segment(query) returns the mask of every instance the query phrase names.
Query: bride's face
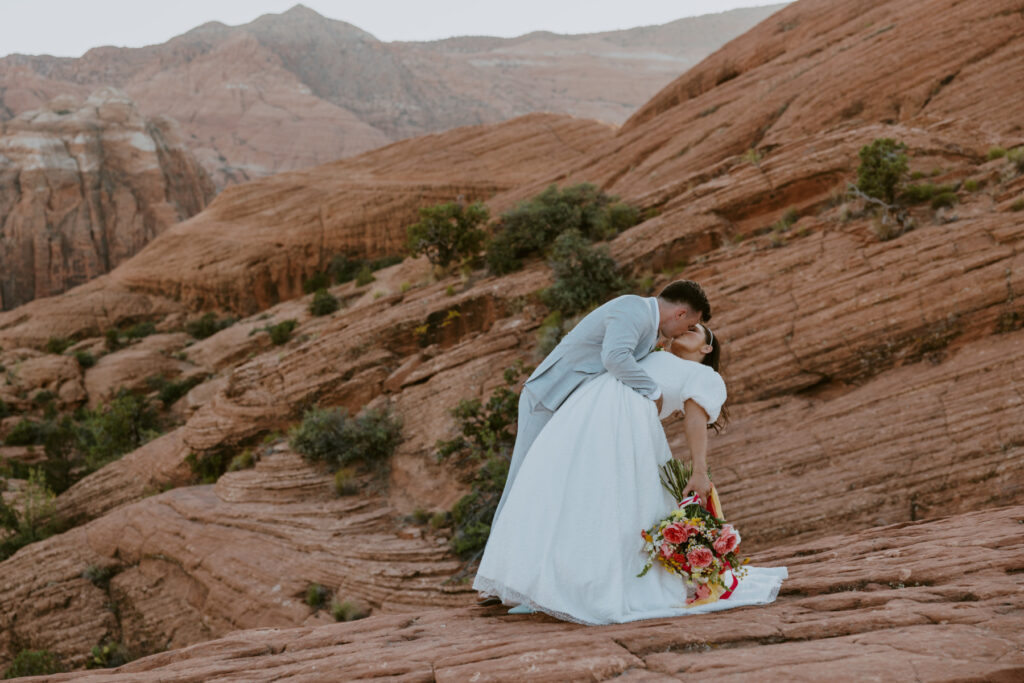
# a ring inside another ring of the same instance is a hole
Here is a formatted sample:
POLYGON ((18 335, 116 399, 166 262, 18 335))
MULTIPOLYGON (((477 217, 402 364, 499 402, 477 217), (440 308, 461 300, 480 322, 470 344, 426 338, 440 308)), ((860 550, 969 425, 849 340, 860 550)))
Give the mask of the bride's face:
POLYGON ((698 323, 690 326, 687 330, 673 339, 669 347, 669 351, 680 357, 693 360, 700 358, 712 351, 712 346, 707 343, 707 334, 704 326, 698 323))

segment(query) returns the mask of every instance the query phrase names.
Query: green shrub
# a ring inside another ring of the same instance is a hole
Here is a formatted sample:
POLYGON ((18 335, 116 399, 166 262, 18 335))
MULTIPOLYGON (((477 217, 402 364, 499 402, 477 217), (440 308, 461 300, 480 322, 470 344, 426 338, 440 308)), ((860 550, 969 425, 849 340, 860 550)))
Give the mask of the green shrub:
POLYGON ((199 318, 186 323, 185 330, 189 335, 197 339, 204 339, 209 337, 221 330, 231 326, 236 322, 235 318, 231 317, 220 319, 212 312, 208 312, 199 318))
POLYGON ((120 332, 116 328, 111 328, 105 331, 105 346, 108 351, 112 352, 121 348, 123 344, 121 340, 120 332))
POLYGON ((537 331, 537 341, 536 354, 541 358, 545 357, 557 346, 564 334, 564 317, 561 311, 555 309, 543 320, 537 331))
POLYGON ((520 269, 523 258, 544 253, 560 234, 573 230, 592 240, 606 240, 640 221, 639 212, 631 206, 618 202, 615 197, 607 195, 591 184, 584 183, 560 190, 553 184, 532 199, 523 202, 501 215, 494 237, 487 243, 487 263, 491 273, 502 274, 520 269))
POLYGON ((227 471, 239 471, 253 467, 255 463, 255 456, 252 449, 245 449, 243 452, 232 458, 227 468, 227 471))
POLYGON ((1018 212, 1024 210, 1024 198, 1020 199, 1016 199, 1010 206, 1010 210, 1014 212, 1018 212))
POLYGON ((4 672, 3 679, 12 679, 22 677, 47 675, 61 673, 66 671, 60 660, 55 654, 47 650, 21 650, 4 672))
POLYGON ((992 147, 988 150, 987 157, 988 160, 992 160, 1002 158, 1006 156, 1007 151, 1003 148, 996 146, 997 147, 992 147))
POLYGON ((429 524, 435 530, 443 528, 449 524, 450 524, 450 513, 440 511, 435 513, 430 517, 429 524))
POLYGON ((931 202, 931 208, 936 210, 942 208, 946 208, 954 206, 958 201, 957 195, 953 192, 942 192, 934 197, 931 202))
POLYGON ((344 496, 353 495, 359 491, 359 485, 355 478, 355 472, 354 468, 348 467, 342 467, 335 472, 334 479, 334 485, 335 491, 338 496, 344 496))
POLYGON ((114 567, 91 564, 82 572, 81 576, 89 581, 102 590, 107 590, 111 579, 118 573, 114 567))
POLYGON ((610 296, 626 289, 627 283, 614 260, 604 247, 594 247, 578 231, 569 231, 559 236, 553 245, 548 263, 555 274, 555 283, 543 293, 542 298, 549 307, 568 315, 583 311, 602 302, 610 296))
POLYGON ((204 375, 195 375, 178 381, 171 381, 161 376, 151 376, 147 378, 146 382, 150 389, 157 392, 157 397, 165 407, 170 407, 193 388, 205 380, 204 375))
POLYGON ((92 367, 95 365, 96 361, 95 357, 89 352, 83 350, 75 351, 74 356, 79 365, 83 369, 87 369, 92 367))
POLYGON ((133 660, 134 658, 122 643, 115 641, 107 641, 100 645, 93 646, 90 653, 90 657, 86 664, 86 669, 107 668, 116 668, 133 660))
POLYGON ((479 226, 489 220, 489 213, 485 205, 479 202, 464 206, 456 201, 419 209, 419 221, 407 227, 407 248, 413 256, 425 255, 433 265, 446 269, 453 264, 473 261, 479 256, 487 235, 479 226))
POLYGON ((1008 152, 1006 158, 1015 166, 1017 173, 1024 173, 1024 147, 1018 147, 1008 152))
POLYGON ((0 525, 12 532, 0 540, 0 561, 5 560, 26 545, 42 540, 58 532, 62 526, 56 514, 55 494, 47 485, 41 469, 35 468, 29 471, 28 479, 18 497, 18 506, 10 507, 5 504, 0 505, 0 525))
POLYGON ((368 271, 370 279, 361 284, 368 284, 372 279, 372 272, 399 263, 404 259, 400 256, 386 256, 372 260, 345 255, 336 255, 332 259, 328 268, 328 272, 335 283, 339 284, 355 280, 363 270, 368 271))
POLYGON ((44 347, 46 352, 54 354, 62 354, 67 348, 73 344, 73 341, 62 337, 50 337, 47 341, 44 347))
POLYGON ((355 277, 355 287, 362 287, 371 283, 377 280, 373 274, 373 270, 367 265, 360 268, 355 277))
POLYGON ((43 406, 54 401, 57 397, 55 393, 49 390, 40 390, 32 397, 32 403, 37 406, 43 406))
POLYGON ((286 343, 290 340, 293 330, 297 327, 298 323, 296 319, 288 319, 274 325, 269 326, 265 328, 269 334, 273 344, 279 346, 286 343))
MULTIPOLYGON (((450 441, 438 441, 436 446, 440 460, 450 458, 457 462, 475 461, 481 463, 473 476, 470 492, 458 501, 449 513, 454 532, 449 544, 455 553, 465 559, 481 552, 486 543, 495 511, 508 474, 508 469, 515 438, 511 428, 516 422, 518 411, 518 394, 513 391, 519 377, 529 372, 521 363, 507 369, 504 374, 505 386, 496 388, 485 406, 477 399, 460 401, 452 412, 459 422, 460 436, 450 441)), ((447 523, 447 518, 430 521, 436 528, 447 523)))
POLYGON ((323 607, 330 599, 331 593, 327 588, 317 583, 311 583, 307 588, 305 600, 306 604, 316 609, 323 607))
POLYGON ((318 272, 302 282, 302 288, 304 293, 308 294, 323 290, 330 286, 331 276, 329 272, 318 272))
POLYGON ((321 316, 328 315, 338 310, 340 304, 337 298, 332 295, 325 289, 321 288, 316 291, 312 300, 309 306, 309 312, 315 316, 321 316))
POLYGON ((903 187, 900 193, 900 199, 907 203, 914 204, 932 200, 938 195, 955 191, 955 186, 950 184, 945 184, 937 185, 930 182, 916 184, 910 184, 903 187))
POLYGON ((978 181, 973 179, 967 179, 963 185, 963 189, 968 192, 975 192, 979 189, 980 185, 978 181))
POLYGON ((95 471, 159 435, 158 415, 148 400, 123 390, 108 404, 102 405, 91 411, 85 411, 77 429, 77 447, 82 451, 88 471, 95 471))
POLYGON ((419 525, 424 525, 428 523, 431 516, 431 513, 423 507, 416 507, 413 511, 410 517, 413 523, 419 525))
POLYGON ((345 410, 313 408, 305 412, 302 422, 290 432, 290 444, 292 448, 312 460, 325 462, 334 470, 358 461, 371 468, 380 470, 385 468, 401 439, 401 422, 387 410, 365 410, 356 418, 349 417, 345 410))
POLYGON ((155 323, 148 321, 138 323, 130 327, 124 332, 124 336, 129 339, 139 339, 156 333, 156 328, 155 323))
POLYGON ((4 441, 5 445, 14 446, 26 446, 40 443, 41 439, 41 432, 39 423, 27 418, 22 418, 11 430, 6 436, 4 441))
POLYGON ((332 615, 335 620, 341 622, 346 622, 361 619, 369 616, 369 610, 350 600, 339 601, 335 600, 331 602, 330 610, 332 615))
POLYGON ((889 203, 894 201, 897 186, 907 169, 906 145, 889 138, 880 138, 861 148, 859 155, 861 163, 858 169, 858 181, 857 186, 863 193, 889 203))

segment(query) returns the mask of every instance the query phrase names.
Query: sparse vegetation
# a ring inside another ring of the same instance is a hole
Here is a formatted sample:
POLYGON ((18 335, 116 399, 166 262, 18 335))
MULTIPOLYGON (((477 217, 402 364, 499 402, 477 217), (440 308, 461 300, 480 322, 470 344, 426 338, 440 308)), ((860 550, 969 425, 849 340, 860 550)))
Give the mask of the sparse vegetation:
POLYGON ((543 293, 542 298, 551 309, 560 311, 565 315, 571 315, 585 310, 626 289, 628 285, 614 260, 605 247, 594 247, 577 231, 573 230, 562 234, 555 241, 550 253, 549 264, 555 275, 555 283, 543 293))
POLYGON ((309 312, 315 316, 321 316, 328 315, 338 310, 340 305, 338 299, 331 294, 324 288, 321 288, 316 290, 309 306, 309 312))
POLYGON ((223 329, 229 327, 235 323, 236 319, 232 317, 227 317, 219 320, 214 312, 208 312, 199 318, 186 323, 185 330, 189 335, 197 339, 204 339, 209 337, 223 329))
POLYGON ((113 567, 90 564, 86 568, 81 574, 82 578, 89 580, 94 585, 104 591, 108 589, 110 581, 117 572, 113 567))
POLYGON ((74 356, 79 365, 83 369, 87 369, 93 367, 96 362, 94 355, 84 350, 79 350, 74 352, 74 356))
POLYGON ((370 279, 356 286, 362 286, 372 281, 372 273, 377 270, 398 263, 404 260, 399 256, 388 256, 373 260, 345 255, 337 255, 331 260, 328 271, 335 283, 340 284, 354 280, 364 271, 368 271, 370 279))
POLYGON ((906 145, 889 138, 880 138, 861 148, 859 155, 861 162, 857 172, 858 176, 857 188, 865 194, 890 204, 894 201, 897 186, 907 169, 906 145))
POLYGON ((124 336, 129 339, 136 339, 145 337, 156 333, 156 327, 154 323, 149 321, 136 324, 124 331, 124 336))
POLYGON ((359 491, 358 480, 357 482, 355 469, 351 467, 342 467, 335 472, 334 479, 334 487, 335 491, 338 496, 344 496, 353 495, 359 491))
POLYGON ((305 600, 306 604, 316 609, 319 609, 329 602, 331 595, 330 590, 318 583, 310 583, 307 588, 305 600))
POLYGON ((293 330, 297 327, 298 323, 296 319, 287 319, 276 324, 267 326, 264 328, 269 334, 273 344, 279 346, 285 344, 290 340, 293 330))
POLYGON ((930 182, 905 185, 900 191, 899 199, 907 204, 915 204, 929 201, 942 194, 955 192, 955 186, 951 184, 943 184, 937 185, 930 182))
POLYGON ((958 198, 955 192, 948 191, 938 194, 932 198, 931 204, 931 208, 935 210, 942 208, 948 208, 953 206, 958 202, 958 198))
POLYGON ((303 281, 302 286, 303 292, 308 294, 323 290, 330 286, 331 276, 329 272, 318 272, 303 281))
POLYGON ((449 202, 419 209, 419 221, 407 227, 407 248, 413 256, 425 255, 432 264, 444 270, 455 264, 472 262, 478 258, 487 235, 480 227, 489 220, 489 213, 484 203, 476 202, 466 206, 458 202, 449 202))
POLYGON ((119 331, 114 328, 106 329, 105 336, 105 346, 108 352, 112 352, 120 349, 123 345, 119 331))
POLYGON ((369 616, 369 610, 365 608, 353 601, 349 600, 340 601, 336 600, 331 602, 330 611, 335 620, 341 622, 346 622, 361 619, 369 616))
POLYGON ((42 471, 37 468, 29 471, 28 479, 18 497, 18 504, 14 507, 8 506, 0 496, 0 526, 10 532, 0 540, 0 561, 5 560, 26 545, 42 540, 60 531, 62 525, 56 514, 55 495, 47 485, 42 471))
POLYGON ((68 347, 72 345, 73 341, 62 337, 50 337, 44 346, 45 351, 52 354, 62 354, 68 347))
POLYGON ((997 159, 1002 158, 1006 156, 1006 150, 1001 147, 996 146, 989 149, 987 155, 987 159, 991 161, 997 159))
POLYGON ((325 462, 333 470, 355 463, 361 463, 372 470, 381 471, 387 468, 390 458, 401 439, 401 421, 387 409, 367 409, 354 418, 349 416, 346 411, 336 408, 332 409, 312 408, 306 412, 301 423, 290 432, 290 444, 295 450, 311 460, 325 462))
POLYGON ((117 641, 107 641, 100 645, 93 646, 90 653, 90 658, 86 665, 86 669, 109 668, 116 668, 133 660, 134 658, 126 647, 121 643, 117 641))
POLYGON ((64 672, 65 668, 59 658, 53 653, 47 650, 22 650, 16 655, 11 663, 4 671, 3 679, 11 679, 30 676, 50 675, 64 672))
POLYGON ((256 461, 256 457, 252 449, 245 449, 239 454, 232 458, 227 468, 227 471, 239 471, 244 469, 248 469, 253 467, 256 461))
POLYGON ((573 230, 589 240, 606 240, 639 222, 639 213, 635 207, 619 202, 616 197, 605 194, 592 184, 584 183, 559 190, 554 184, 532 199, 523 202, 500 216, 494 236, 487 244, 487 263, 491 273, 502 274, 518 270, 526 257, 544 254, 560 235, 573 230))
POLYGON ((199 453, 191 452, 184 458, 194 476, 201 484, 214 484, 222 474, 226 472, 231 460, 228 450, 214 450, 199 453))
POLYGON ((185 395, 193 388, 205 380, 205 376, 201 375, 195 375, 176 381, 172 381, 160 376, 151 376, 147 378, 146 382, 150 389, 157 392, 157 397, 165 407, 169 407, 185 395))
POLYGON ((973 179, 967 179, 963 184, 963 189, 968 192, 974 193, 979 189, 980 185, 978 181, 973 179))
POLYGON ((1010 210, 1014 212, 1018 212, 1024 210, 1024 198, 1021 198, 1014 201, 1010 206, 1010 210))
MULTIPOLYGON (((505 385, 497 388, 484 406, 478 399, 460 401, 452 411, 459 423, 460 435, 454 439, 438 441, 436 445, 439 459, 451 459, 457 463, 480 463, 472 476, 471 490, 453 506, 450 514, 453 532, 450 542, 453 551, 465 559, 481 553, 489 535, 491 522, 507 477, 515 436, 512 429, 518 415, 518 395, 513 389, 521 375, 529 372, 521 363, 507 369, 504 374, 505 385)), ((442 526, 448 523, 446 518, 437 520, 437 525, 442 526)))

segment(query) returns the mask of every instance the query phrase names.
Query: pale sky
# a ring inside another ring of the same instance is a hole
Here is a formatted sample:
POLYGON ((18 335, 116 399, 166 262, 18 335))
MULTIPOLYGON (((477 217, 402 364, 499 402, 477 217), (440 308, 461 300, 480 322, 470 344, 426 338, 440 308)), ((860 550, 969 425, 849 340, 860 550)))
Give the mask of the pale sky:
MULTIPOLYGON (((303 4, 324 16, 349 22, 385 41, 408 40, 431 40, 460 35, 482 35, 512 37, 540 29, 560 33, 586 33, 665 23, 684 17, 720 12, 735 8, 775 4, 780 0, 501 0, 304 0, 303 4)), ((92 47, 107 45, 138 47, 163 42, 198 25, 215 20, 232 26, 246 23, 265 13, 281 13, 298 3, 291 0, 0 0, 0 56, 15 53, 78 57, 92 47)))

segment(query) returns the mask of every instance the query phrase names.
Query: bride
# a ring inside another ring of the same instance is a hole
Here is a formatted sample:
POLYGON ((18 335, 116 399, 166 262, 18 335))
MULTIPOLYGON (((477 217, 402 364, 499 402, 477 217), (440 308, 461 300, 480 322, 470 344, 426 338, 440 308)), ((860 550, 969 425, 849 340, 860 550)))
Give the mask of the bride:
POLYGON ((706 471, 707 425, 718 423, 726 396, 725 384, 717 371, 721 345, 710 329, 699 323, 671 341, 669 351, 653 351, 638 363, 659 386, 663 397, 660 415, 655 403, 606 372, 571 393, 534 440, 494 522, 473 587, 482 593, 499 597, 504 603, 521 603, 513 612, 541 611, 564 620, 593 625, 694 614, 774 601, 787 568, 751 567, 729 599, 686 608, 686 588, 681 578, 656 567, 639 579, 645 560, 640 532, 675 508, 676 502, 661 485, 659 467, 673 457, 660 421, 681 410, 695 477, 706 471))

